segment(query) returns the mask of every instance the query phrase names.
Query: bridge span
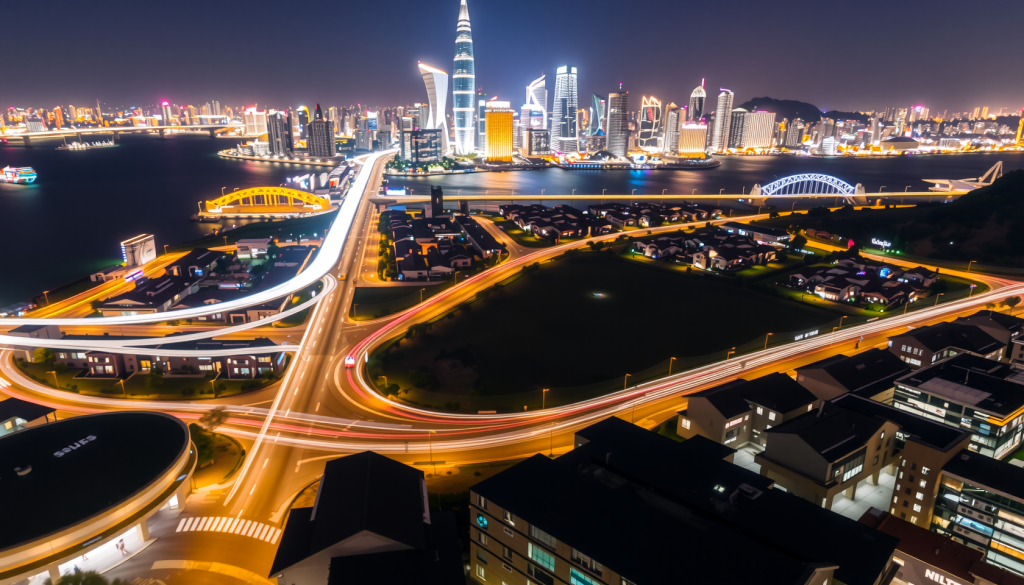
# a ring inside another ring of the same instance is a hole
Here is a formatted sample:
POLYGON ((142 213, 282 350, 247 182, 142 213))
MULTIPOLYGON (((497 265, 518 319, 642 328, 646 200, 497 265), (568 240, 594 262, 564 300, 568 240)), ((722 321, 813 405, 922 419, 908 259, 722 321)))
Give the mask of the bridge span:
POLYGON ((222 125, 163 126, 135 126, 88 128, 78 129, 74 128, 20 133, 0 133, 0 138, 9 140, 18 139, 22 140, 25 146, 31 146, 32 139, 56 138, 70 136, 76 136, 79 142, 84 142, 84 137, 91 135, 112 135, 114 143, 119 142, 120 133, 158 133, 162 138, 168 133, 190 133, 206 131, 212 139, 217 133, 244 127, 241 123, 222 125))

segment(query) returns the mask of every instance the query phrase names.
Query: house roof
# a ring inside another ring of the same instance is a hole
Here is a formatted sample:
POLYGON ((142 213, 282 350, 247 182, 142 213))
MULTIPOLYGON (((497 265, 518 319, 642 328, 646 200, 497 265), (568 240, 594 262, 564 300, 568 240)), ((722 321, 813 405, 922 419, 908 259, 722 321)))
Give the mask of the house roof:
POLYGON ((782 413, 787 413, 812 403, 817 399, 814 395, 787 375, 780 373, 773 373, 750 380, 737 380, 693 394, 690 398, 706 398, 724 417, 729 418, 748 412, 751 408, 751 403, 782 413))
POLYGON ((1012 414, 1024 406, 1024 385, 1005 379, 1013 373, 1009 365, 964 353, 911 373, 897 380, 899 384, 907 386, 982 410, 1004 416, 1012 414))
POLYGON ((765 431, 767 433, 797 435, 810 447, 826 459, 834 461, 862 446, 881 428, 885 420, 865 415, 833 403, 823 402, 819 409, 806 413, 765 431))
POLYGON ((863 415, 889 421, 899 426, 901 431, 908 439, 947 453, 971 434, 969 431, 924 418, 907 411, 890 406, 863 396, 851 394, 845 394, 834 399, 833 403, 857 412, 863 415))
POLYGON ((959 323, 983 325, 994 325, 999 327, 1012 334, 1018 333, 1024 329, 1024 319, 995 311, 987 310, 983 310, 966 317, 961 317, 955 320, 954 323, 959 323))
POLYGON ((832 356, 797 369, 798 379, 801 371, 821 369, 825 371, 849 392, 858 393, 873 394, 892 387, 896 378, 910 372, 910 367, 891 352, 876 348, 852 356, 840 355, 832 356))
POLYGON ((165 267, 168 273, 174 268, 180 268, 187 269, 194 266, 207 266, 218 261, 226 255, 223 252, 215 251, 204 248, 195 248, 184 256, 173 262, 165 267))
POLYGON ((156 279, 137 281, 134 289, 129 292, 107 299, 102 306, 109 308, 126 307, 158 307, 169 301, 174 297, 185 292, 202 279, 202 277, 184 275, 182 276, 164 276, 156 279))
POLYGON ((964 449, 943 466, 943 473, 950 474, 975 485, 1010 496, 1024 502, 1024 469, 999 460, 964 449))
POLYGON ((0 402, 0 421, 5 421, 15 418, 19 418, 29 422, 55 412, 54 408, 14 398, 9 398, 0 402))
POLYGON ((413 468, 373 452, 368 451, 328 461, 321 479, 315 507, 292 511, 282 535, 281 543, 271 569, 273 575, 325 549, 364 531, 371 532, 418 550, 425 550, 427 542, 424 531, 425 518, 429 513, 425 508, 423 473, 413 468))
POLYGON ((944 349, 952 347, 981 354, 986 354, 997 350, 1003 344, 975 325, 953 322, 945 322, 934 325, 918 328, 893 337, 891 339, 913 338, 932 352, 940 351, 944 349))

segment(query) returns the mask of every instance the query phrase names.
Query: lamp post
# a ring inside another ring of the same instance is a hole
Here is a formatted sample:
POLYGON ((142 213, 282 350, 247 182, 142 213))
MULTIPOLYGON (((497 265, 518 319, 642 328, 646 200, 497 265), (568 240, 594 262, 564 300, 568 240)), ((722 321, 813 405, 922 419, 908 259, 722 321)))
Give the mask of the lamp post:
POLYGON ((670 357, 668 373, 669 376, 671 376, 673 362, 677 360, 678 359, 674 357, 670 357))
POLYGON ((163 245, 165 251, 165 255, 169 254, 168 253, 168 245, 166 244, 163 245))
POLYGON ((48 299, 48 291, 44 291, 44 297, 46 306, 50 305, 49 304, 48 299))
POLYGON ((695 193, 696 189, 694 188, 691 193, 692 196, 696 194, 695 193))
POLYGON ((940 297, 944 295, 946 293, 938 293, 936 297, 935 307, 936 306, 937 306, 940 297))
POLYGON ((767 348, 767 346, 769 337, 773 335, 773 333, 770 333, 770 332, 766 334, 766 337, 764 347, 765 351, 767 348))
POLYGON ((543 390, 542 388, 542 410, 546 408, 546 394, 549 390, 548 388, 544 388, 543 390))
POLYGON ((635 414, 635 407, 638 401, 634 401, 631 408, 631 424, 634 424, 635 414))
POLYGON ((572 196, 576 195, 575 194, 575 190, 577 189, 573 189, 572 192, 572 196))
POLYGON ((724 187, 723 189, 720 189, 720 195, 722 195, 724 191, 724 187))
POLYGON ((432 453, 432 436, 435 431, 433 430, 429 430, 428 439, 428 446, 429 454, 431 462, 433 468, 433 472, 435 476, 437 475, 436 468, 436 464, 434 461, 432 453))
POLYGON ((841 316, 838 328, 842 329, 841 328, 843 324, 843 320, 849 316, 845 315, 843 316, 841 316))
POLYGON ((663 189, 662 195, 664 196, 666 193, 667 189, 663 189))
POLYGON ((728 361, 731 355, 736 353, 735 349, 737 348, 733 347, 727 353, 726 361, 728 361))
POLYGON ((631 374, 627 373, 624 377, 624 391, 627 387, 628 378, 631 377, 631 374))
POLYGON ((879 189, 879 194, 883 193, 882 192, 882 189, 886 187, 885 186, 881 186, 879 189))
POLYGON ((971 265, 976 262, 978 261, 974 260, 971 260, 968 265, 967 270, 968 274, 969 273, 971 269, 971 265))
POLYGON ((541 195, 544 196, 545 192, 545 189, 542 189, 541 195))
POLYGON ((976 287, 976 285, 972 283, 969 288, 969 298, 972 296, 973 292, 973 291, 976 287))
POLYGON ((123 397, 125 398, 127 397, 125 388, 124 381, 123 379, 118 379, 118 383, 121 385, 122 389, 123 397))
POLYGON ((602 195, 603 197, 606 193, 606 190, 608 189, 602 189, 602 195))
POLYGON ((215 385, 216 378, 215 378, 210 381, 213 393, 214 398, 218 397, 217 396, 216 391, 216 383, 215 385))
POLYGON ((384 375, 379 376, 379 377, 384 379, 385 389, 386 391, 388 384, 387 377, 384 375))

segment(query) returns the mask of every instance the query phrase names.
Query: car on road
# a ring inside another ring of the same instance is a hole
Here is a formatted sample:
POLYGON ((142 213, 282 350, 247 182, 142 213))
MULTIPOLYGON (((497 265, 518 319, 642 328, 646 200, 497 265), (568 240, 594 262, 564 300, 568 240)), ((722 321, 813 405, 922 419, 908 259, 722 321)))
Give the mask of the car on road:
POLYGON ((351 368, 355 367, 356 361, 354 357, 350 355, 349 355, 344 358, 345 367, 347 368, 351 368))

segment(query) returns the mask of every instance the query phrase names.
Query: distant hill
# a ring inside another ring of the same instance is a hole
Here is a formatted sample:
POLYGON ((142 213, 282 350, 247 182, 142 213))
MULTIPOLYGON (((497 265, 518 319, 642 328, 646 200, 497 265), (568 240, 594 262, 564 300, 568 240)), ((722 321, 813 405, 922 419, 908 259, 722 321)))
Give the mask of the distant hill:
POLYGON ((762 110, 776 113, 776 122, 780 121, 784 118, 791 120, 801 118, 806 123, 814 123, 824 117, 840 120, 856 120, 867 123, 867 116, 853 112, 829 111, 824 113, 813 104, 792 100, 780 100, 768 97, 758 97, 745 102, 737 107, 749 110, 762 110))
POLYGON ((821 120, 822 112, 817 107, 809 103, 792 100, 780 100, 768 97, 757 97, 735 107, 751 110, 762 110, 776 113, 776 121, 780 121, 784 118, 791 120, 801 118, 806 123, 813 123, 821 120))

